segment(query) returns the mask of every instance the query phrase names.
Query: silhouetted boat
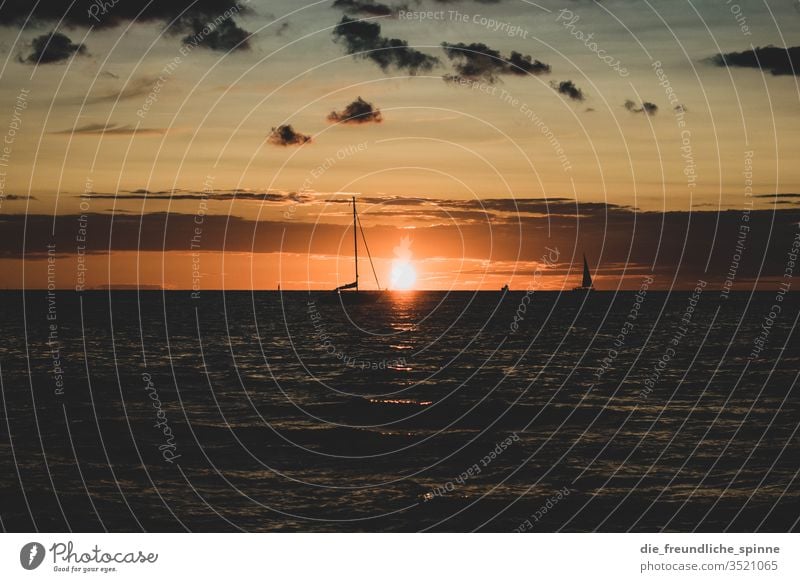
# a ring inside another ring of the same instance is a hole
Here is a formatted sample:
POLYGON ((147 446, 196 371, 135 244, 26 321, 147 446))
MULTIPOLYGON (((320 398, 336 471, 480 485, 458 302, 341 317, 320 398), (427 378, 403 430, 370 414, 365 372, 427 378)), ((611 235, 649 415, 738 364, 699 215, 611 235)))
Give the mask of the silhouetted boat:
POLYGON ((593 283, 588 264, 585 254, 583 256, 583 271, 582 282, 581 286, 575 287, 573 289, 574 292, 587 292, 594 291, 593 283))
POLYGON ((337 294, 342 301, 349 303, 372 302, 380 298, 380 287, 375 269, 371 257, 365 236, 359 219, 357 213, 355 197, 352 197, 353 213, 353 228, 354 260, 355 280, 335 288, 333 292, 337 294), (377 292, 364 292, 359 290, 358 253, 358 232, 360 231, 378 290, 377 292))
POLYGON ((505 285, 501 288, 501 292, 503 293, 507 293, 509 291, 509 287, 508 284, 503 284, 505 285))

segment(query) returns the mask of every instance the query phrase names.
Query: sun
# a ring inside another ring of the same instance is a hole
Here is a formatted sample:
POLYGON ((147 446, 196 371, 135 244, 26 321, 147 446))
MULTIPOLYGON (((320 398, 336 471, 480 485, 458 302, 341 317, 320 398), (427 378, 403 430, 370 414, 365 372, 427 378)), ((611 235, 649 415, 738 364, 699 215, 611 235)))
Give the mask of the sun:
POLYGON ((390 285, 392 290, 409 290, 414 288, 417 276, 414 266, 407 260, 398 259, 393 261, 391 273, 391 281, 390 285))

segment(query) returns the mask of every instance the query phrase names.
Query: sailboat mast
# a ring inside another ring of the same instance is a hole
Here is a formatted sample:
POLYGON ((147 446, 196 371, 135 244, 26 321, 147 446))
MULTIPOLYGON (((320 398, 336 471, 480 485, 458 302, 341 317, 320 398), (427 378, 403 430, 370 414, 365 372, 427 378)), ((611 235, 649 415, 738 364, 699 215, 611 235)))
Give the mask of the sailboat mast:
POLYGON ((352 199, 353 209, 353 229, 354 249, 355 271, 355 287, 358 291, 358 254, 357 231, 357 224, 356 205, 355 198, 353 195, 352 199))

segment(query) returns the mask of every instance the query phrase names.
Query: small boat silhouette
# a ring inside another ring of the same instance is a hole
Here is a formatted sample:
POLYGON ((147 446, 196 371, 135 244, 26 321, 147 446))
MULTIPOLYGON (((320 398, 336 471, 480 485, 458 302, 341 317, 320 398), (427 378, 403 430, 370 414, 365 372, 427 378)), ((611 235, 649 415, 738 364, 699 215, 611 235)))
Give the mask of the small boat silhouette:
POLYGON ((582 282, 580 286, 572 288, 574 292, 585 292, 594 291, 593 283, 587 260, 585 254, 583 256, 583 271, 582 282))
POLYGON ((358 217, 355 196, 352 197, 353 213, 353 233, 354 255, 355 281, 336 287, 333 291, 342 299, 346 299, 348 303, 353 302, 357 303, 374 301, 380 297, 380 286, 364 233, 363 228, 358 217), (358 233, 360 231, 367 254, 379 292, 370 292, 367 294, 359 289, 358 256, 358 233))

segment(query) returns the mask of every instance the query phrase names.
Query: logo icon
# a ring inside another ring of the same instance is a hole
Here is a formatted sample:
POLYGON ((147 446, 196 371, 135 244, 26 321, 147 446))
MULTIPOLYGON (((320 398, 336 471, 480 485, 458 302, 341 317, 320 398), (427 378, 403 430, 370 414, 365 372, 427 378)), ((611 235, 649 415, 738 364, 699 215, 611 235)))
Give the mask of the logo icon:
POLYGON ((30 542, 23 546, 20 552, 20 562, 23 568, 27 570, 33 570, 40 566, 45 557, 45 549, 43 545, 37 542, 30 542))

